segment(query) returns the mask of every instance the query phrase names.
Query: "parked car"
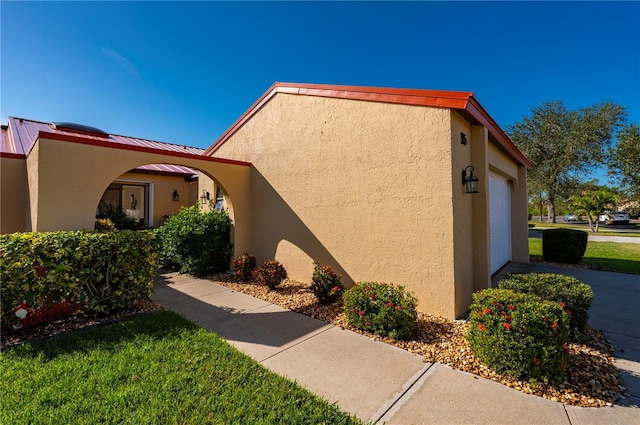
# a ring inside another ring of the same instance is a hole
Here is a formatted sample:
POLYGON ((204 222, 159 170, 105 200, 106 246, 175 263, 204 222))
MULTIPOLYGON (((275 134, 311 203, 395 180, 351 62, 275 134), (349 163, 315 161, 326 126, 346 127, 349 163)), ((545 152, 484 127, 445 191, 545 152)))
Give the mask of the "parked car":
POLYGON ((573 221, 577 221, 577 219, 575 215, 573 214, 568 214, 565 216, 565 220, 566 222, 573 221))
POLYGON ((616 212, 605 212, 599 216, 599 222, 609 225, 610 224, 629 224, 630 220, 629 214, 624 211, 620 211, 616 212))

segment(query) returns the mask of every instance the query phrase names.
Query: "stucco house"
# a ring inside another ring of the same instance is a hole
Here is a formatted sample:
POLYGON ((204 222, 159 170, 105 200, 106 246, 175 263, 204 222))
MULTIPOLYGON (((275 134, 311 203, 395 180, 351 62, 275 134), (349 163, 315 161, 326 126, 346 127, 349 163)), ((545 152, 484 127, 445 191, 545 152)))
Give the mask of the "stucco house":
MULTIPOLYGON (((64 129, 40 131, 26 160, 26 171, 20 167, 32 230, 83 228, 91 223, 100 195, 111 182, 133 169, 150 164, 173 164, 199 171, 198 192, 219 193, 234 222, 233 237, 236 255, 248 250, 260 261, 275 258, 284 264, 291 278, 309 282, 314 259, 333 267, 348 285, 361 281, 383 281, 403 285, 416 294, 422 311, 456 318, 468 309, 473 292, 491 285, 491 276, 511 260, 528 261, 526 170, 531 165, 470 92, 280 83, 273 84, 232 126, 205 151, 147 141, 143 143, 123 142, 115 137, 73 133, 64 129), (60 219, 61 205, 76 205, 73 215, 60 219), (63 192, 73 183, 73 192, 63 192)), ((3 193, 5 176, 3 155, 3 193)))

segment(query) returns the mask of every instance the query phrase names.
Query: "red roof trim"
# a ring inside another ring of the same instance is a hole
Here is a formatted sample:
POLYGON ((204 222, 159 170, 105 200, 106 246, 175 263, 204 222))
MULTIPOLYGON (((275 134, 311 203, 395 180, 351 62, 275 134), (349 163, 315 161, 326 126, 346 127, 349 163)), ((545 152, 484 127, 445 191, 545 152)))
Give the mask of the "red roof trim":
POLYGON ((469 113, 485 127, 487 128, 490 134, 494 137, 501 147, 528 169, 532 166, 531 162, 516 146, 506 134, 479 103, 475 98, 471 98, 466 108, 469 113))
POLYGON ((211 155, 237 131, 272 98, 278 93, 283 93, 378 102, 402 104, 443 108, 466 111, 479 122, 486 127, 502 148, 528 168, 532 165, 527 158, 517 148, 509 138, 489 115, 480 105, 470 92, 408 89, 350 86, 284 83, 276 82, 228 129, 205 151, 203 155, 211 155))
POLYGON ((226 159, 188 153, 178 152, 140 146, 122 144, 110 142, 103 140, 90 139, 78 136, 40 131, 37 138, 43 138, 53 140, 84 144, 94 146, 118 149, 149 153, 159 154, 168 156, 192 159, 237 165, 246 166, 251 166, 249 162, 226 159))
POLYGON ((0 152, 0 157, 4 158, 19 159, 26 159, 27 156, 23 154, 19 154, 6 152, 0 152))
POLYGON ((329 85, 285 83, 276 82, 228 129, 205 151, 203 155, 209 155, 214 152, 223 144, 273 97, 278 93, 283 93, 324 97, 414 105, 450 108, 464 108, 468 99, 474 94, 470 92, 441 91, 431 90, 401 89, 374 87, 329 85))
POLYGON ((244 113, 240 116, 236 122, 223 133, 203 154, 206 156, 211 155, 220 146, 225 143, 227 139, 241 127, 256 113, 278 92, 277 83, 276 83, 266 92, 244 113))

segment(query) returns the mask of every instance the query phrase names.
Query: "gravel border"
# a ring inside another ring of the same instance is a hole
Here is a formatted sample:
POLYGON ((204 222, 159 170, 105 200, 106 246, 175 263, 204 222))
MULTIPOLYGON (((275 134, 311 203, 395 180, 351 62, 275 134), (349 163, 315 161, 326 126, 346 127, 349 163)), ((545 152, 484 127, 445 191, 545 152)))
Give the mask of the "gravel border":
POLYGON ((342 299, 330 305, 320 305, 307 284, 291 280, 286 280, 274 290, 251 282, 242 282, 233 275, 225 274, 210 277, 211 281, 235 291, 244 293, 280 306, 366 336, 374 340, 381 341, 422 356, 425 362, 438 362, 459 370, 497 382, 525 393, 539 396, 550 400, 583 407, 594 407, 611 406, 624 397, 624 388, 620 383, 618 371, 614 364, 613 348, 602 332, 589 328, 580 341, 567 344, 571 358, 566 377, 562 383, 531 383, 496 373, 479 362, 472 353, 464 336, 468 326, 466 321, 448 319, 418 312, 417 331, 413 341, 400 341, 356 329, 349 325, 342 310, 342 299))

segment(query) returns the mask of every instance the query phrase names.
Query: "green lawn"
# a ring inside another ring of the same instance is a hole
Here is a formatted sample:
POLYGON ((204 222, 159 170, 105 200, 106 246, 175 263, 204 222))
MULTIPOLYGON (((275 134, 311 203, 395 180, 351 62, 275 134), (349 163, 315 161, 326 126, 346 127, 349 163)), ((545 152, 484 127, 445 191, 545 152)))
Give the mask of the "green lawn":
POLYGON ((342 424, 361 423, 296 384, 269 371, 216 336, 172 312, 158 312, 98 329, 76 332, 38 343, 29 343, 4 350, 0 355, 0 424, 94 424, 98 423, 149 424, 230 424, 279 423, 342 424))
MULTIPOLYGON (((640 244, 626 243, 602 242, 597 242, 589 241, 583 258, 583 262, 595 264, 602 270, 634 274, 640 274, 640 244)), ((529 238, 529 245, 530 255, 542 256, 542 239, 538 238, 529 238)))

